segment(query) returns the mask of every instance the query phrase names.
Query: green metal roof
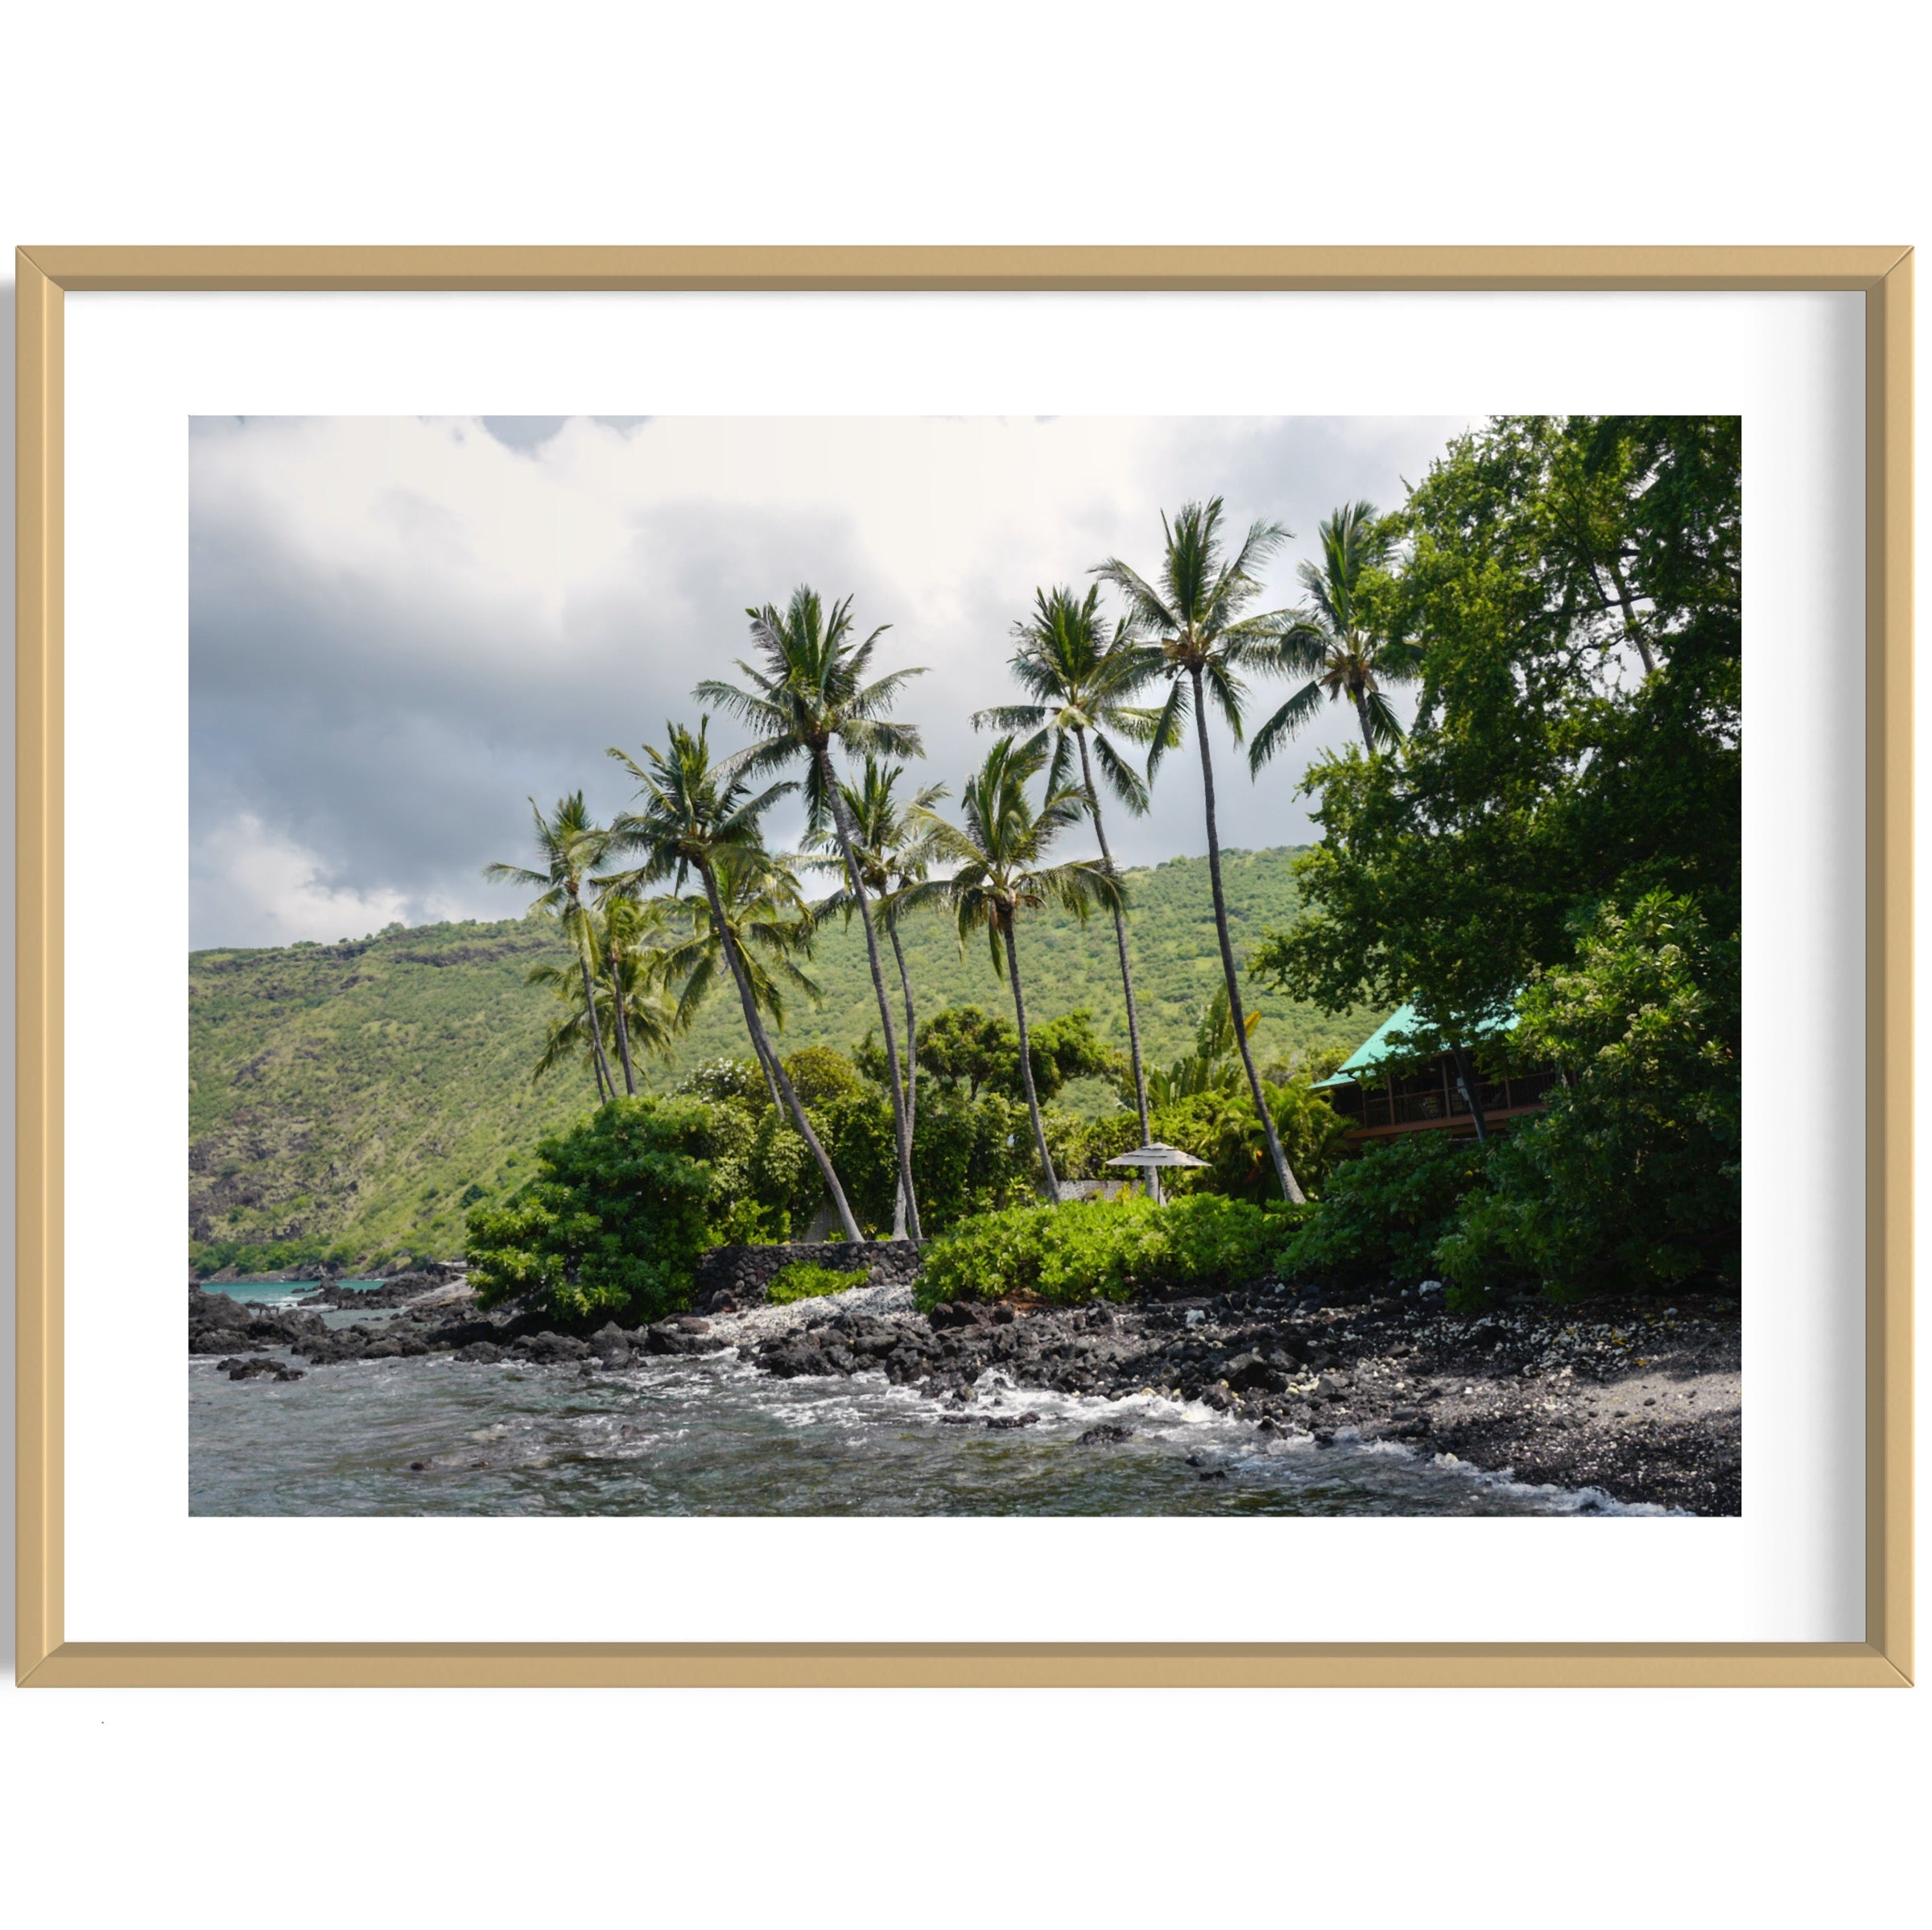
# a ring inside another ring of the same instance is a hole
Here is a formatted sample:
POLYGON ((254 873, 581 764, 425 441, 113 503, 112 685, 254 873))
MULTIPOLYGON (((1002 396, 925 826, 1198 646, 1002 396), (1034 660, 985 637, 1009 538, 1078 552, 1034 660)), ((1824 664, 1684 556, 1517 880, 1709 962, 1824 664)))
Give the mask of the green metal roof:
MULTIPOLYGON (((1352 1082, 1355 1077, 1373 1071, 1390 1060, 1405 1056, 1412 1048, 1408 1035, 1418 1023, 1414 1005, 1405 1002, 1348 1058, 1333 1077, 1318 1083, 1318 1086, 1334 1086, 1352 1082)), ((1481 1028, 1485 1035, 1515 1029, 1517 1017, 1513 1010, 1503 1022, 1481 1028)))

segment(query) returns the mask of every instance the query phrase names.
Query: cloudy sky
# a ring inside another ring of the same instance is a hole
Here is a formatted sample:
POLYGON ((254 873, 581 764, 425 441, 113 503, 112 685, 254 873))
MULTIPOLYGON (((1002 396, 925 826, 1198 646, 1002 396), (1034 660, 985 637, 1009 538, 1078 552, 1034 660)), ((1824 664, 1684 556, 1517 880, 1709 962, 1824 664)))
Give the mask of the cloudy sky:
MULTIPOLYGON (((745 611, 809 581, 828 599, 850 593, 862 629, 890 622, 880 667, 927 665, 902 709, 925 732, 927 780, 957 783, 985 746, 968 721, 972 710, 1009 699, 1009 628, 1040 585, 1076 584, 1110 553, 1153 572, 1163 508, 1219 493, 1236 527, 1265 515, 1293 531, 1260 608, 1292 604, 1319 519, 1358 496, 1392 506, 1463 421, 1406 419, 196 419, 191 432, 192 940, 196 948, 357 937, 391 922, 517 914, 522 899, 480 875, 492 858, 527 862, 528 805, 582 786, 601 815, 627 802, 626 784, 605 749, 661 741, 666 718, 695 717, 691 687, 746 651, 745 611)), ((1294 791, 1308 756, 1352 734, 1351 715, 1335 710, 1253 784, 1223 733, 1216 754, 1224 842, 1253 847, 1302 840, 1308 825, 1294 791)), ((1203 850, 1198 761, 1177 754, 1165 763, 1148 817, 1112 814, 1117 855, 1134 863, 1203 850)), ((1282 701, 1287 685, 1257 684, 1252 704, 1257 722, 1282 701)))

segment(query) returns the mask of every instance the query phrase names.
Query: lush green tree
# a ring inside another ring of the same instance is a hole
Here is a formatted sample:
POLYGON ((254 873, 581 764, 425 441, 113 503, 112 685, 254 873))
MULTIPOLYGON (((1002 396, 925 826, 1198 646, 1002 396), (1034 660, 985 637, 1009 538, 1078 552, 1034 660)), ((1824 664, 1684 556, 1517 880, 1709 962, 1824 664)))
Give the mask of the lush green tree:
POLYGON ((904 758, 922 754, 917 729, 893 721, 889 714, 916 667, 870 680, 872 660, 885 626, 857 640, 848 597, 826 610, 816 592, 801 585, 782 612, 774 604, 749 610, 752 639, 762 667, 738 659, 743 685, 706 679, 694 692, 698 701, 714 704, 753 730, 755 742, 732 761, 734 773, 766 773, 804 762, 803 792, 811 827, 833 826, 846 865, 847 886, 859 912, 886 1048, 901 1185, 907 1203, 911 1238, 919 1238, 911 1164, 911 1128, 891 1006, 886 990, 869 899, 857 851, 854 828, 831 756, 835 741, 851 754, 904 758))
MULTIPOLYGON (((924 786, 902 804, 895 793, 905 767, 868 754, 859 782, 842 781, 840 787, 852 828, 852 853, 877 916, 892 945, 903 1000, 906 1025, 905 1106, 909 1125, 916 1135, 919 1065, 915 1000, 899 925, 907 891, 930 877, 933 850, 930 815, 947 795, 944 786, 924 786)), ((860 903, 848 886, 834 892, 817 911, 821 918, 837 913, 848 923, 860 903)), ((828 825, 807 834, 807 849, 837 849, 836 830, 828 825)), ((910 1221, 902 1188, 894 1205, 894 1238, 904 1238, 910 1221)), ((886 1082, 890 1090, 890 1060, 882 1057, 886 1082)), ((842 856, 828 862, 842 871, 846 862, 842 856)))
POLYGON ((1403 732, 1386 694, 1388 685, 1413 681, 1419 668, 1419 651, 1411 640, 1384 634, 1380 618, 1390 605, 1389 568, 1397 541, 1398 519, 1383 517, 1371 502, 1359 501, 1338 510, 1318 526, 1320 562, 1303 562, 1298 573, 1309 602, 1284 628, 1275 650, 1281 670, 1306 680, 1255 735, 1249 750, 1250 771, 1257 772, 1328 702, 1346 698, 1354 710, 1368 754, 1401 742, 1403 732))
MULTIPOLYGON (((1125 619, 1109 626, 1100 614, 1097 585, 1082 599, 1067 586, 1036 591, 1034 610, 1013 626, 1019 647, 1011 662, 1012 674, 1032 701, 997 707, 975 715, 976 727, 988 724, 1008 731, 1045 730, 1054 748, 1049 790, 1064 787, 1069 758, 1077 758, 1080 781, 1105 867, 1118 877, 1108 839, 1093 767, 1097 764, 1113 795, 1133 814, 1145 815, 1150 804, 1146 782, 1117 749, 1114 738, 1146 746, 1160 720, 1160 712, 1130 701, 1162 673, 1163 660, 1159 650, 1137 641, 1125 619)), ((1150 1128, 1149 1102, 1123 897, 1113 909, 1113 924, 1128 1029, 1133 1099, 1145 1139, 1150 1128)))
POLYGON ((1239 743, 1242 736, 1246 687, 1239 673, 1243 666, 1265 663, 1286 621, 1282 613, 1242 615, 1261 593, 1260 570, 1289 537, 1281 525, 1256 521, 1232 555, 1227 554, 1219 531, 1224 504, 1218 498, 1185 505, 1170 523, 1162 515, 1164 547, 1156 586, 1120 559, 1109 559, 1095 572, 1123 593, 1136 633, 1158 643, 1170 688, 1150 740, 1150 775, 1190 712, 1195 723, 1201 767, 1213 907, 1230 1009, 1255 1113, 1261 1125, 1282 1194, 1292 1204, 1304 1198, 1274 1126, 1248 1038, 1239 973, 1231 939, 1224 884, 1206 706, 1211 696, 1239 743))
POLYGON ((1735 420, 1538 419, 1504 420, 1456 443, 1412 494, 1405 516, 1413 552, 1402 578, 1402 629, 1422 651, 1418 713, 1399 758, 1324 759, 1311 767, 1302 787, 1318 797, 1323 842, 1296 868, 1305 913, 1257 955, 1257 972, 1326 1010, 1408 999, 1449 1047, 1470 1047, 1503 1015, 1534 971, 1571 956, 1577 911, 1658 888, 1690 894, 1718 928, 1736 929, 1740 858, 1738 493, 1735 420))
MULTIPOLYGON (((920 1052, 931 1076, 953 1087, 964 1082, 972 1098, 984 1088, 1023 1102, 1025 1085, 1020 1072, 1018 1034, 1013 1021, 972 1006, 950 1008, 929 1018, 920 1031, 920 1052)), ((1117 1054, 1100 1037, 1089 1013, 1083 1009, 1030 1027, 1029 1044, 1034 1089, 1043 1104, 1049 1103, 1074 1079, 1112 1077, 1121 1071, 1117 1054)))
POLYGON ((930 1075, 951 1090, 964 1083, 969 1099, 976 1099, 983 1087, 1004 1088, 1009 1072, 1013 1087, 1018 1089, 1018 1035, 1012 1022, 974 1005, 949 1007, 932 1015, 923 1024, 918 1041, 920 1056, 930 1075))
POLYGON ((712 1110, 694 1100, 625 1099, 601 1106, 576 1128, 539 1143, 535 1176, 502 1205, 477 1205, 468 1215, 468 1250, 478 1301, 485 1307, 532 1295, 555 1316, 573 1319, 605 1311, 628 1320, 654 1320, 688 1304, 696 1256, 716 1238, 717 1222, 729 1204, 713 1167, 719 1122, 712 1110))
POLYGON ((956 866, 952 877, 916 889, 952 908, 962 945, 976 932, 987 935, 996 975, 1005 975, 1013 998, 1021 1072, 1046 1199, 1057 1200, 1058 1188, 1041 1115, 1015 938, 1019 915, 1055 903, 1083 918, 1096 904, 1110 909, 1120 897, 1120 885, 1110 867, 1087 859, 1046 862, 1053 843, 1085 814, 1085 798, 1072 787, 1048 791, 1036 808, 1027 796, 1028 787, 1046 766, 1046 751, 1038 738, 1022 746, 1003 737, 991 747, 981 767, 968 779, 962 791, 963 826, 956 828, 933 819, 936 857, 956 866))
POLYGON ((592 981, 597 959, 597 939, 583 892, 588 877, 609 853, 609 833, 592 822, 580 790, 558 801, 548 818, 530 799, 541 870, 495 862, 485 866, 484 875, 493 881, 514 883, 539 892, 530 909, 558 919, 576 957, 600 1097, 616 1095, 617 1088, 604 1048, 592 981))
POLYGON ((642 859, 633 875, 638 888, 671 879, 679 889, 693 873, 702 886, 713 935, 733 978, 752 1046, 819 1167, 848 1240, 856 1243, 862 1238, 838 1175, 811 1126, 765 1029, 747 967, 749 948, 734 941, 719 879, 739 866, 753 878, 769 875, 758 860, 763 849, 759 828, 763 812, 798 787, 782 782, 753 795, 743 776, 724 773, 712 760, 705 719, 696 733, 675 723, 667 725, 667 748, 644 746, 641 763, 614 747, 610 753, 638 783, 638 808, 624 814, 612 829, 617 847, 642 859))
MULTIPOLYGON (((1393 625, 1422 651, 1418 716, 1397 753, 1320 760, 1307 774, 1323 840, 1296 869, 1305 911, 1258 952, 1255 969, 1286 992, 1327 1009, 1413 1000, 1418 1051, 1450 1050, 1472 1093, 1472 1060, 1520 1056, 1542 1033, 1500 1029, 1527 986, 1575 969, 1600 916, 1626 922, 1656 892, 1713 936, 1685 953, 1689 971, 1717 974, 1677 1009, 1707 1028, 1699 1057, 1714 1115, 1735 1104, 1736 1068, 1722 1031, 1724 961, 1740 929, 1740 441, 1735 418, 1505 418, 1455 444, 1411 495, 1403 518, 1410 543, 1393 625)), ((1484 1240, 1457 1248, 1463 1265, 1539 1253, 1557 1284, 1590 1275, 1576 1241, 1593 1238, 1604 1270, 1629 1278, 1634 1262, 1600 1188, 1622 1189, 1629 1227, 1645 1226, 1666 1269, 1699 1246, 1682 1216, 1705 1213, 1704 1243, 1715 1251, 1729 1242, 1735 1187, 1717 1133, 1697 1142, 1698 1181, 1682 1192, 1660 1161, 1566 1164, 1538 1126, 1492 1163, 1484 1240), (1654 1191, 1674 1204, 1667 1238, 1637 1195, 1654 1191), (1567 1216, 1574 1239, 1567 1247, 1542 1238, 1567 1216)))

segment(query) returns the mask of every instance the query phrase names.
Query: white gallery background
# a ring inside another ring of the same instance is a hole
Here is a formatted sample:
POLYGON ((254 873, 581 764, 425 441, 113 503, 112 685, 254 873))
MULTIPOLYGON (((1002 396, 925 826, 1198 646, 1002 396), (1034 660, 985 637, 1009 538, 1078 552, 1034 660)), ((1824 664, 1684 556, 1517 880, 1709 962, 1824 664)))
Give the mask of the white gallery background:
MULTIPOLYGON (((1350 16, 1210 5, 1190 16, 1195 45, 1241 51, 1202 166, 1132 128, 1188 111, 1161 97, 1175 52, 1172 15, 1111 9, 1102 37, 1088 9, 988 7, 973 31, 869 8, 740 9, 711 24, 564 7, 535 39, 485 10, 459 39, 439 10, 355 6, 275 18, 206 5, 154 16, 119 6, 11 30, 26 88, 1 129, 0 196, 14 239, 374 241, 1761 241, 1923 239, 1927 206, 1909 124, 1876 93, 1872 67, 1905 10, 1851 6, 1823 38, 1802 18, 1752 35, 1732 9, 1633 6, 1608 70, 1596 22, 1518 7, 1393 9, 1369 37, 1350 16), (1364 89, 1315 85, 1368 64, 1364 89)), ((250 1787, 334 1786, 358 1776, 412 1790, 418 1824, 472 1825, 543 1761, 586 1791, 621 1788, 626 1818, 689 1846, 653 1880, 654 1900, 721 1920, 894 1920, 916 1895, 927 1921, 1080 1921, 1131 1856, 1130 1921, 1199 1903, 1206 1846, 1247 1845, 1216 1863, 1216 1907, 1280 1913, 1347 1903, 1358 1920, 1518 1921, 1509 1900, 1560 1895, 1569 1921, 1615 1921, 1631 1907, 1627 1886, 1592 1877, 1604 1834, 1638 1836, 1648 1915, 1777 1923, 1872 1911, 1909 1895, 1913 1780, 1928 1737, 1923 1697, 1858 1693, 1081 1695, 303 1696, 298 1694, 6 1696, 10 1828, 32 1856, 14 1879, 50 1921, 105 1922, 190 1881, 205 1920, 255 1915, 246 1878, 275 1883, 287 1858, 270 1835, 225 1852, 231 1887, 209 1885, 192 1826, 246 1754, 250 1787), (973 1886, 931 1887, 933 1804, 948 1788, 1011 1788, 1015 1775, 1055 1806, 1058 1824, 999 1845, 996 1868, 973 1886), (799 1885, 795 1858, 824 1841, 819 1806, 733 1802, 753 1765, 758 1784, 856 1792, 873 1858, 865 1884, 799 1885), (118 1858, 99 1854, 103 1816, 116 1821, 118 1858), (909 1750, 934 1775, 891 1766, 909 1750)), ((371 1921, 398 1920, 468 1893, 470 1921, 516 1921, 556 1896, 541 1854, 472 1860, 375 1840, 352 1873, 371 1921)), ((638 1910, 634 1873, 572 1859, 572 1911, 638 1910)), ((332 1920, 336 1882, 313 1870, 278 1895, 280 1921, 332 1920)))
POLYGON ((147 861, 110 893, 69 889, 65 960, 68 1092, 115 1093, 111 1116, 68 1105, 67 1171, 115 1173, 115 1217, 70 1185, 65 1250, 68 1305, 110 1322, 122 1345, 70 1349, 66 1371, 66 1629, 74 1640, 766 1640, 773 1629, 765 1575, 791 1577, 785 1632, 795 1640, 1851 1640, 1862 1635, 1862 788, 1849 782, 1862 739, 1863 305, 1848 293, 1616 294, 1565 295, 69 295, 66 300, 67 845, 73 854, 110 849, 128 815, 108 771, 141 771, 147 861), (1742 1519, 189 1519, 181 1387, 154 1368, 179 1347, 179 1307, 152 1287, 177 1264, 187 1031, 174 965, 187 948, 188 729, 186 419, 192 417, 459 415, 468 396, 489 413, 1120 417, 1446 415, 1550 409, 1740 414, 1745 419, 1744 1253, 1748 1385, 1742 1519), (1212 341, 1211 361, 1171 362, 1166 344, 1212 341), (131 972, 117 935, 142 934, 131 972))

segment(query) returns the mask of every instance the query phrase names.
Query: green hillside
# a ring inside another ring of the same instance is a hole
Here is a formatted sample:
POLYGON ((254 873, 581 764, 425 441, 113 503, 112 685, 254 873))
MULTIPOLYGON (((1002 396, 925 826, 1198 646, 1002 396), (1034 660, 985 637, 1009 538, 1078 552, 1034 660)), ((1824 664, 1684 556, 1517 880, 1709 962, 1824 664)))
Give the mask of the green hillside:
MULTIPOLYGON (((588 1076, 559 1072, 534 1085, 530 1073, 551 1006, 522 982, 532 963, 562 955, 553 928, 535 920, 393 929, 361 942, 190 954, 190 1238, 204 1241, 341 1242, 363 1254, 401 1248, 423 1255, 458 1252, 465 1205, 516 1184, 535 1138, 585 1110, 592 1096, 588 1076)), ((1127 874, 1134 907, 1130 928, 1145 1043, 1155 1063, 1180 1055, 1220 973, 1205 860, 1182 858, 1127 874)), ((1110 923, 1040 917, 1021 936, 1030 1015, 1044 1019, 1084 1006, 1108 1035, 1125 1044, 1110 923)), ((810 969, 824 989, 823 1005, 794 1011, 783 1042, 852 1046, 877 1022, 861 935, 835 927, 823 934, 810 969)), ((950 928, 934 918, 909 926, 905 939, 922 1015, 968 1002, 1011 1010, 982 948, 960 955, 950 928)), ((1224 876, 1239 953, 1296 911, 1289 849, 1224 854, 1224 876)), ((1249 994, 1265 1015, 1255 1041, 1264 1063, 1324 1045, 1352 1047, 1385 1015, 1369 1011, 1339 1021, 1257 989, 1249 994)), ((649 1083, 661 1088, 696 1059, 746 1052, 735 1004, 717 998, 682 1046, 677 1065, 651 1067, 649 1083)), ((1091 1110, 1113 1103, 1098 1087, 1067 1095, 1091 1110)))

